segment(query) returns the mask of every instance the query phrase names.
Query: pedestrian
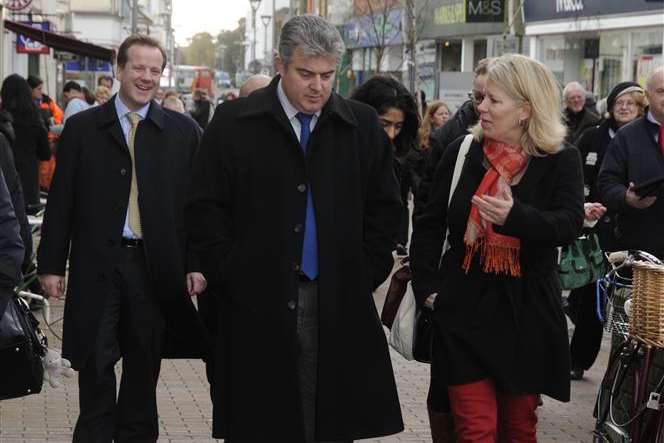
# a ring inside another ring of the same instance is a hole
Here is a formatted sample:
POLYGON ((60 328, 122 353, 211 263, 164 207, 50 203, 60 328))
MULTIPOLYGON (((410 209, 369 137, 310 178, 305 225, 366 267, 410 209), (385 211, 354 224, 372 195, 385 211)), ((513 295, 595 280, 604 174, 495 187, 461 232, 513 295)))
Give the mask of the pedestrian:
POLYGON ((266 75, 262 74, 255 74, 250 77, 244 82, 240 88, 239 93, 239 97, 246 97, 256 90, 262 88, 267 87, 272 79, 272 78, 266 75))
POLYGON ((195 164, 190 203, 187 210, 189 235, 211 288, 206 296, 215 298, 217 308, 214 358, 210 370, 213 405, 213 436, 229 443, 258 442, 346 442, 401 432, 403 425, 388 349, 371 293, 386 278, 393 266, 391 250, 400 210, 398 186, 392 167, 392 149, 372 108, 332 93, 337 68, 345 48, 337 28, 319 16, 304 15, 291 18, 282 28, 275 65, 279 74, 266 87, 244 98, 222 103, 205 133, 195 164))
POLYGON ((62 123, 64 116, 63 111, 53 99, 43 92, 43 80, 36 76, 28 76, 27 81, 32 90, 32 97, 36 105, 40 111, 45 122, 47 129, 52 125, 62 123))
POLYGON ((90 106, 95 106, 96 102, 96 98, 94 94, 86 87, 81 87, 81 91, 83 94, 84 99, 86 103, 90 106))
POLYGON ((479 121, 479 114, 477 107, 484 97, 484 90, 487 70, 491 59, 486 58, 479 61, 473 73, 472 90, 468 94, 468 100, 462 104, 452 117, 440 128, 433 130, 432 137, 438 142, 431 146, 420 182, 418 193, 415 197, 414 204, 413 218, 417 217, 420 210, 427 201, 429 188, 433 179, 438 164, 447 146, 459 137, 469 133, 469 129, 479 121))
POLYGON ((97 80, 97 86, 103 86, 109 89, 109 91, 113 91, 114 81, 113 77, 108 75, 101 75, 97 80))
MULTIPOLYGON (((645 97, 643 89, 636 82, 623 82, 616 85, 611 91, 607 99, 608 112, 607 117, 600 125, 587 129, 580 137, 578 144, 583 163, 586 205, 596 210, 586 216, 587 225, 585 230, 588 235, 597 234, 603 251, 616 251, 614 236, 615 213, 604 214, 606 209, 601 203, 597 188, 597 177, 604 158, 607 147, 619 129, 642 115, 645 107, 645 97)), ((600 350, 603 331, 603 326, 596 314, 596 284, 593 282, 585 286, 572 290, 568 298, 568 315, 575 325, 570 345, 571 363, 571 380, 582 380, 584 372, 592 366, 600 350)))
POLYGON ((375 109, 378 114, 379 121, 393 146, 395 173, 399 181, 402 207, 400 226, 395 238, 394 248, 397 254, 401 256, 408 255, 407 248, 409 234, 410 220, 408 205, 408 200, 411 190, 418 192, 414 187, 412 164, 410 156, 418 144, 419 113, 415 99, 401 83, 387 76, 374 76, 354 91, 351 97, 352 99, 369 105, 375 109))
POLYGON ((2 107, 11 116, 15 137, 12 146, 16 169, 20 175, 27 214, 35 215, 43 206, 40 201, 39 174, 39 161, 48 161, 51 156, 47 132, 44 122, 32 98, 31 88, 25 79, 17 74, 12 74, 4 79, 0 93, 2 101, 2 107))
POLYGON ((196 89, 193 94, 194 109, 189 112, 191 116, 199 125, 202 129, 206 128, 214 113, 214 110, 211 103, 208 98, 206 90, 202 89, 196 89))
POLYGON ((664 90, 664 66, 659 66, 648 77, 645 94, 650 106, 646 114, 621 128, 609 144, 597 180, 598 192, 601 200, 610 212, 616 213, 615 248, 619 250, 637 249, 645 251, 664 259, 664 197, 661 186, 650 193, 640 195, 634 191, 635 186, 652 179, 664 176, 664 90))
POLYGON ((24 256, 24 252, 23 243, 19 234, 20 230, 11 201, 11 197, 5 182, 2 170, 0 170, 0 317, 4 314, 7 304, 13 295, 15 287, 21 281, 21 266, 24 256))
POLYGON ((596 126, 599 122, 599 117, 586 107, 586 90, 579 82, 573 81, 566 84, 563 90, 563 97, 565 105, 564 115, 566 124, 568 129, 568 133, 566 139, 567 143, 576 144, 581 134, 589 127, 596 126))
POLYGON ((63 87, 63 97, 66 104, 62 123, 51 127, 52 132, 59 136, 62 132, 65 124, 70 117, 91 107, 91 106, 87 101, 83 88, 76 82, 72 80, 67 82, 63 87))
POLYGON ((108 101, 111 97, 112 96, 111 92, 107 87, 103 86, 98 86, 95 90, 95 95, 96 105, 102 105, 108 101))
POLYGON ((63 331, 62 354, 79 373, 79 415, 74 431, 73 442, 156 442, 159 434, 156 389, 162 357, 200 357, 207 346, 204 331, 190 298, 204 291, 205 281, 196 264, 187 254, 183 222, 185 198, 193 155, 199 140, 198 132, 190 120, 151 101, 166 63, 166 53, 156 40, 142 35, 131 35, 120 45, 117 57, 119 92, 107 103, 71 116, 62 134, 53 186, 49 195, 38 254, 38 271, 41 284, 48 295, 63 298, 67 287, 63 331), (122 357, 122 375, 117 399, 114 367, 122 357), (67 286, 64 278, 69 262, 67 286))
POLYGON ((472 129, 472 140, 451 203, 448 199, 457 156, 465 137, 448 146, 439 165, 428 203, 415 223, 412 239, 411 260, 413 290, 419 306, 433 311, 434 340, 431 371, 441 392, 435 394, 436 398, 448 396, 458 442, 536 442, 537 394, 541 393, 561 401, 570 401, 570 370, 567 328, 561 302, 557 265, 557 246, 569 244, 579 235, 583 220, 583 181, 578 150, 564 144, 565 129, 559 105, 560 93, 554 75, 543 64, 522 55, 509 54, 494 59, 488 69, 483 101, 478 106, 481 122, 472 129), (450 249, 442 255, 447 228, 450 249))
POLYGON ((433 135, 434 131, 442 127, 449 119, 450 113, 448 105, 442 101, 434 101, 428 107, 421 125, 419 129, 418 146, 410 153, 409 158, 412 170, 413 184, 415 200, 417 200, 421 183, 427 173, 427 166, 430 152, 434 150, 440 152, 437 139, 433 135))

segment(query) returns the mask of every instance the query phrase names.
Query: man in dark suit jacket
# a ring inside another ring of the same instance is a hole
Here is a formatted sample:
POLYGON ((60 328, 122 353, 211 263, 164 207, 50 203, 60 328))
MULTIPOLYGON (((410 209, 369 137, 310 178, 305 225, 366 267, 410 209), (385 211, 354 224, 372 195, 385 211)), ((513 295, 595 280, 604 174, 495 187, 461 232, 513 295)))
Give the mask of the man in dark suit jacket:
POLYGON ((40 279, 47 294, 60 298, 64 297, 66 264, 69 257, 69 276, 63 329, 63 354, 79 372, 80 413, 74 433, 73 442, 156 441, 158 437, 156 386, 162 356, 174 356, 172 345, 186 343, 188 356, 201 355, 205 344, 203 329, 190 298, 203 290, 206 284, 194 261, 187 259, 183 220, 184 200, 190 176, 191 161, 199 140, 198 133, 191 120, 178 113, 163 109, 152 100, 166 61, 165 52, 155 40, 141 35, 127 38, 117 52, 119 93, 105 104, 77 114, 68 121, 60 139, 57 168, 47 205, 38 259, 40 279), (121 357, 123 369, 119 393, 117 400, 114 365, 121 357))
POLYGON ((319 442, 346 441, 400 432, 403 427, 387 345, 371 293, 385 279, 393 266, 392 243, 399 222, 400 204, 398 185, 392 169, 392 149, 373 109, 363 104, 346 100, 330 91, 344 46, 338 30, 319 16, 296 16, 283 26, 276 63, 279 73, 267 88, 219 106, 206 132, 194 165, 191 201, 187 211, 188 232, 216 298, 217 319, 212 383, 213 403, 213 436, 235 443, 258 442, 319 442))

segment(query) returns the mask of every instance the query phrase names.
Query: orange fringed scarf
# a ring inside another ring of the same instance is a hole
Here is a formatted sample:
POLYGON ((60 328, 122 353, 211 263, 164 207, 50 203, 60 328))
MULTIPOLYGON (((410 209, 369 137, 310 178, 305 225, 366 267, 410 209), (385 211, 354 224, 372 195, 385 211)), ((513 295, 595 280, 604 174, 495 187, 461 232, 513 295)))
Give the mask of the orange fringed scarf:
MULTIPOLYGON (((467 274, 475 253, 480 249, 480 262, 485 273, 504 274, 518 278, 521 274, 519 259, 520 247, 520 239, 496 233, 492 224, 482 219, 476 206, 472 204, 464 237, 466 251, 463 266, 467 274)), ((494 197, 505 192, 511 192, 509 186, 513 181, 526 167, 528 158, 520 146, 506 144, 485 138, 483 150, 490 167, 485 174, 474 195, 480 197, 487 194, 494 197)))

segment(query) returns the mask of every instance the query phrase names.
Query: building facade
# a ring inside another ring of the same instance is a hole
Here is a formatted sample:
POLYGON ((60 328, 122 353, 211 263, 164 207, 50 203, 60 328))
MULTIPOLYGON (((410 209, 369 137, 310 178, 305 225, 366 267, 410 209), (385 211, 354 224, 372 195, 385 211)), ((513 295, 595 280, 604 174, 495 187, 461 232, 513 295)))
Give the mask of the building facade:
POLYGON ((527 0, 524 5, 525 31, 527 37, 526 52, 551 68, 561 84, 576 80, 600 97, 606 96, 613 86, 622 81, 633 80, 645 85, 645 80, 654 67, 664 63, 664 4, 660 1, 634 0, 527 0))

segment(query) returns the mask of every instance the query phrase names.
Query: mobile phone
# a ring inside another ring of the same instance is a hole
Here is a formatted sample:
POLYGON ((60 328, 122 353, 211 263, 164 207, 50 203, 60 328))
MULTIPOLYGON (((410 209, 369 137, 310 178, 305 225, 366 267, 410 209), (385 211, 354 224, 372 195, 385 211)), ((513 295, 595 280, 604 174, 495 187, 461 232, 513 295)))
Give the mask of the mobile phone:
POLYGON ((664 175, 651 179, 645 181, 639 184, 634 186, 633 191, 636 194, 641 198, 651 196, 657 196, 660 192, 661 188, 664 183, 664 175))

